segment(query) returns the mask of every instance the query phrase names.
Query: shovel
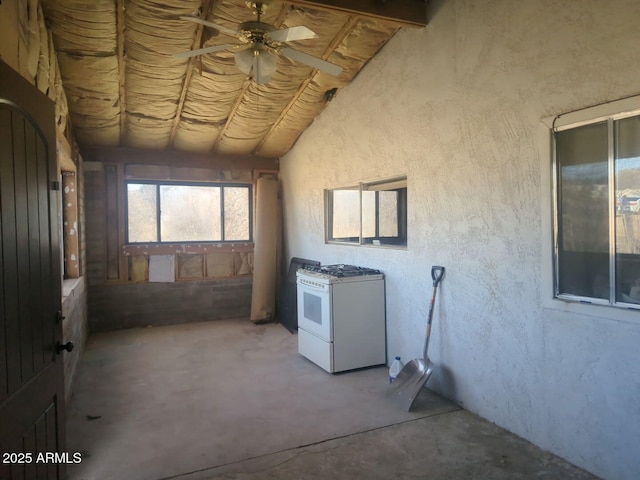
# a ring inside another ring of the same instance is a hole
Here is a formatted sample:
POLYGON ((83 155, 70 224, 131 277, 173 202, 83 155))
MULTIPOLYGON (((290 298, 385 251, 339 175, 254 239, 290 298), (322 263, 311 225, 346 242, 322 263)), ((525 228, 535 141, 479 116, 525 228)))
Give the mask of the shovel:
POLYGON ((433 363, 429 360, 427 355, 431 329, 433 313, 436 296, 437 288, 444 275, 445 268, 441 266, 433 266, 431 273, 433 281, 433 291, 429 307, 428 319, 423 354, 423 358, 413 359, 404 366, 392 384, 389 396, 402 408, 408 412, 410 410, 417 396, 428 380, 433 370, 433 363))

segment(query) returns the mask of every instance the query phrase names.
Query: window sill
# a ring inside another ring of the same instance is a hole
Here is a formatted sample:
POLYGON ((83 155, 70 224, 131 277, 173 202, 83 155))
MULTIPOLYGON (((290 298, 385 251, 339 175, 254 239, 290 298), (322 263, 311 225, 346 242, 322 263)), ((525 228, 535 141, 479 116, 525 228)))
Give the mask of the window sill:
POLYGON ((80 278, 68 279, 63 280, 62 285, 62 300, 63 312, 66 303, 71 302, 77 297, 81 295, 84 291, 85 287, 84 278, 82 277, 78 277, 80 278))
POLYGON ((122 252, 125 256, 146 255, 161 255, 184 254, 201 254, 221 252, 250 252, 254 250, 254 242, 238 242, 236 243, 202 243, 186 244, 182 243, 152 244, 131 244, 122 246, 122 252))
POLYGON ((578 300, 563 298, 554 298, 544 302, 543 309, 553 310, 571 314, 582 315, 587 316, 636 324, 640 324, 640 308, 636 308, 632 306, 594 303, 589 303, 578 300))
POLYGON ((385 249, 406 251, 409 248, 405 245, 383 244, 378 245, 369 243, 365 244, 362 244, 350 242, 327 240, 329 241, 324 242, 329 245, 338 245, 345 246, 358 247, 378 249, 385 249))

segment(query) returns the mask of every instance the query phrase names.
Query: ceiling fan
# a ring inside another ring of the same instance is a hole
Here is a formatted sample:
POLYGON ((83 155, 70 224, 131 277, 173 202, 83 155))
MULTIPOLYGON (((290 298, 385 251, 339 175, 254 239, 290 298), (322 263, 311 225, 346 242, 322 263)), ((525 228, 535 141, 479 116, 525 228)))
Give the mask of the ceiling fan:
POLYGON ((235 51, 235 61, 238 68, 248 76, 252 71, 254 81, 259 84, 267 84, 271 79, 271 75, 275 72, 277 64, 277 56, 282 55, 291 59, 335 76, 341 73, 342 67, 287 46, 286 42, 318 38, 317 34, 305 26, 295 26, 290 28, 278 29, 273 25, 261 22, 261 17, 268 5, 264 2, 246 1, 247 5, 253 8, 258 21, 250 21, 240 24, 237 31, 193 16, 183 16, 179 18, 215 29, 224 34, 237 38, 243 42, 242 44, 228 44, 211 46, 174 55, 180 58, 186 58, 223 50, 230 50, 235 51))

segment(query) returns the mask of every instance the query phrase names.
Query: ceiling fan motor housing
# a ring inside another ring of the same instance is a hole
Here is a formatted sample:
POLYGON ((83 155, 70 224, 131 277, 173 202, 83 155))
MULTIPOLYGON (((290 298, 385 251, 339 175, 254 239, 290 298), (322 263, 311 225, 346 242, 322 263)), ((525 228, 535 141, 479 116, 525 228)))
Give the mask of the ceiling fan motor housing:
POLYGON ((238 30, 247 41, 252 42, 266 43, 265 35, 268 33, 277 30, 274 26, 269 24, 257 21, 248 21, 240 24, 238 30))

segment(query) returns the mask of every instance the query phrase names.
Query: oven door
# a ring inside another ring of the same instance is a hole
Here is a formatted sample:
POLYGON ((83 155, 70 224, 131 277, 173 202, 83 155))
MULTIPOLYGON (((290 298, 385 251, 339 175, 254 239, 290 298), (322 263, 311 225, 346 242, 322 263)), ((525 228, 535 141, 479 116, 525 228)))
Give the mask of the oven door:
POLYGON ((303 276, 298 276, 297 283, 298 328, 310 333, 328 342, 333 342, 333 335, 331 323, 331 285, 318 282, 314 279, 303 276))

